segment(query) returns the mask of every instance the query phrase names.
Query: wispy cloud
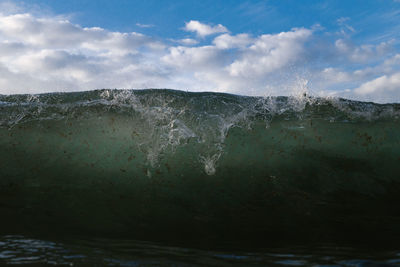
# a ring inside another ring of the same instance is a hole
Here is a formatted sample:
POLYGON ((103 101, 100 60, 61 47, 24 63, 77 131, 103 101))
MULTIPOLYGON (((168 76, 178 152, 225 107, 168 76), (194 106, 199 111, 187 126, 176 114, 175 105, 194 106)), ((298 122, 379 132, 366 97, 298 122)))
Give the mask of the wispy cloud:
POLYGON ((141 28, 151 28, 156 26, 152 24, 146 24, 136 23, 136 27, 137 26, 141 28))
POLYGON ((353 34, 357 31, 350 25, 349 24, 350 18, 348 17, 342 17, 338 19, 337 18, 337 22, 341 28, 340 29, 340 33, 345 36, 350 35, 348 34, 353 34))

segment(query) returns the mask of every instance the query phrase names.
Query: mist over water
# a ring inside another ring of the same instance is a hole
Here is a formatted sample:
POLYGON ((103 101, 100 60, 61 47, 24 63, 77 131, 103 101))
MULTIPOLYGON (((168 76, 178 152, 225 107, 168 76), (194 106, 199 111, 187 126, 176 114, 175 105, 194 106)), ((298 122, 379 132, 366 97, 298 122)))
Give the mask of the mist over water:
MULTIPOLYGON (((399 156, 400 146, 399 104, 378 104, 335 98, 319 98, 302 94, 286 97, 251 97, 217 93, 193 93, 170 90, 105 90, 87 92, 0 96, 0 178, 1 247, 12 252, 2 258, 6 263, 14 258, 29 256, 19 245, 23 239, 56 242, 75 249, 87 259, 96 254, 93 250, 105 242, 117 245, 123 243, 116 257, 107 258, 107 264, 123 265, 122 258, 128 257, 130 249, 142 255, 155 249, 134 240, 143 240, 160 247, 155 254, 161 255, 173 245, 178 248, 176 263, 199 264, 203 262, 186 262, 186 254, 197 255, 215 265, 220 263, 251 264, 261 263, 282 264, 339 264, 358 255, 367 262, 395 263, 396 249, 400 236, 399 156), (317 251, 307 259, 307 247, 328 244, 329 249, 321 254, 317 251), (383 246, 389 248, 369 257, 360 244, 368 249, 383 246), (343 253, 325 261, 321 255, 332 255, 335 247, 341 247, 343 253), (292 255, 275 261, 273 254, 293 254, 296 259, 291 262, 292 255), (109 241, 91 241, 89 246, 84 245, 86 236, 90 241, 100 237, 109 241), (77 236, 75 243, 65 239, 68 235, 77 236), (283 249, 296 245, 296 249, 283 249)), ((52 251, 58 260, 70 254, 61 249, 52 251)))

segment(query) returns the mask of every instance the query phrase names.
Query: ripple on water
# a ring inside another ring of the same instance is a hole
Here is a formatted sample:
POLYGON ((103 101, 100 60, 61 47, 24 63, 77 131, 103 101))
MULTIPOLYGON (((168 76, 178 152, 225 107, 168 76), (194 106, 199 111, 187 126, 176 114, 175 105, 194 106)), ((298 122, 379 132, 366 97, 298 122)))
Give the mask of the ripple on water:
POLYGON ((13 236, 9 235, 0 237, 0 265, 5 264, 21 265, 26 264, 80 266, 161 266, 233 266, 340 266, 397 266, 400 262, 400 251, 379 251, 368 249, 331 246, 295 247, 266 249, 249 252, 210 251, 198 249, 166 246, 153 243, 129 240, 119 240, 99 239, 83 240, 78 238, 60 241, 49 241, 21 236, 13 236))

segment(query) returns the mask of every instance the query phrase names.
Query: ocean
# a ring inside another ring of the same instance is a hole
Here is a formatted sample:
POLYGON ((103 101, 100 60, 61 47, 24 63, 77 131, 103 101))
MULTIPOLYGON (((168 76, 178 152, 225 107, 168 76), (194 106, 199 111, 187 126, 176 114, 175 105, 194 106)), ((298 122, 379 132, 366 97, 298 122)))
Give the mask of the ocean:
POLYGON ((400 263, 400 120, 400 104, 377 104, 337 98, 322 98, 303 95, 284 97, 251 97, 209 92, 197 93, 169 90, 105 90, 31 95, 0 95, 0 264, 38 264, 80 266, 188 266, 205 265, 280 266, 285 265, 308 266, 394 266, 400 263))

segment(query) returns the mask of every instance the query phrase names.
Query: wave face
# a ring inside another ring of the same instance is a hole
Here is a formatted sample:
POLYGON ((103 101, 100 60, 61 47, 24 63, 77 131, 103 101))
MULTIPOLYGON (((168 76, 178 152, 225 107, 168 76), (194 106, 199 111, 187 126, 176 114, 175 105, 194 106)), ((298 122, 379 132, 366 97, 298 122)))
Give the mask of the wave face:
POLYGON ((0 96, 0 211, 2 215, 2 229, 20 229, 45 232, 51 229, 65 233, 69 232, 121 235, 144 239, 189 240, 217 240, 237 242, 299 238, 316 239, 375 239, 383 237, 397 240, 400 236, 400 122, 400 104, 382 105, 338 99, 312 98, 307 96, 291 97, 248 97, 215 93, 192 93, 169 90, 98 90, 89 92, 0 96))

